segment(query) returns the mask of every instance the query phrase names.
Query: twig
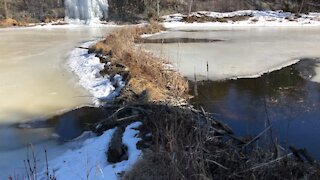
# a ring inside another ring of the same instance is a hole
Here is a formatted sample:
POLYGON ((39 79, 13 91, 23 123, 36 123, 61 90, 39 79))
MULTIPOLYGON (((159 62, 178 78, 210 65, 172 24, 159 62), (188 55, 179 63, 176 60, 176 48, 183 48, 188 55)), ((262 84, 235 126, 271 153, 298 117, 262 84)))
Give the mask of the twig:
POLYGON ((287 154, 279 158, 273 160, 266 163, 262 163, 258 165, 255 166, 243 171, 236 173, 235 172, 232 176, 243 173, 257 169, 262 167, 267 166, 278 161, 280 161, 286 158, 291 156, 292 155, 294 154, 292 153, 288 153, 290 154, 287 154))
POLYGON ((29 174, 28 168, 27 167, 26 160, 24 160, 24 164, 26 172, 28 179, 29 180, 31 180, 31 178, 29 174))
POLYGON ((34 167, 33 171, 34 175, 34 179, 37 180, 37 170, 36 159, 34 149, 32 144, 30 144, 31 151, 32 153, 33 161, 34 165, 33 163, 34 166, 33 169, 34 167))
POLYGON ((213 163, 226 170, 228 170, 230 169, 226 167, 215 161, 208 159, 205 160, 207 161, 213 163))
POLYGON ((268 127, 253 139, 244 145, 243 148, 244 148, 249 145, 256 141, 258 139, 266 132, 271 128, 271 125, 268 127))
POLYGON ((241 143, 242 144, 246 144, 246 142, 239 138, 231 134, 224 134, 227 136, 241 143))
POLYGON ((47 150, 45 149, 44 148, 45 153, 46 167, 46 171, 47 179, 50 180, 49 173, 49 167, 47 154, 47 150))
POLYGON ((89 48, 87 47, 77 47, 77 48, 89 50, 89 48))
POLYGON ((305 160, 312 165, 314 162, 314 160, 307 151, 306 149, 299 149, 293 146, 289 146, 289 148, 292 152, 293 154, 299 161, 304 162, 303 158, 303 156, 305 160))
POLYGON ((111 120, 109 118, 104 120, 104 121, 97 125, 95 129, 95 132, 101 132, 107 129, 110 129, 115 127, 116 126, 121 124, 130 122, 135 120, 139 118, 140 117, 142 116, 140 115, 132 115, 130 116, 114 120, 109 121, 111 120))

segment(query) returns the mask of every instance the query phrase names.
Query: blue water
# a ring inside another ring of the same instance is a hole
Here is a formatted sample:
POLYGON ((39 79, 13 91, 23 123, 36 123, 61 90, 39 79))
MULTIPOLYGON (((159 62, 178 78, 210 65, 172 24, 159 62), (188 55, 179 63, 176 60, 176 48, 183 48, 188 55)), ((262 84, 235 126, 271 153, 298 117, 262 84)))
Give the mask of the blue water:
MULTIPOLYGON (((302 73, 297 70, 297 64, 278 71, 263 75, 262 77, 253 79, 246 79, 230 80, 218 82, 209 81, 198 83, 198 95, 192 101, 197 106, 202 106, 206 111, 214 113, 216 118, 228 124, 234 131, 235 135, 242 136, 253 136, 258 134, 264 130, 268 125, 268 118, 272 127, 271 131, 273 135, 283 147, 287 148, 290 144, 300 148, 306 148, 311 155, 317 159, 320 159, 320 125, 320 84, 307 80, 301 76, 302 73)), ((313 74, 310 69, 307 73, 313 74)))

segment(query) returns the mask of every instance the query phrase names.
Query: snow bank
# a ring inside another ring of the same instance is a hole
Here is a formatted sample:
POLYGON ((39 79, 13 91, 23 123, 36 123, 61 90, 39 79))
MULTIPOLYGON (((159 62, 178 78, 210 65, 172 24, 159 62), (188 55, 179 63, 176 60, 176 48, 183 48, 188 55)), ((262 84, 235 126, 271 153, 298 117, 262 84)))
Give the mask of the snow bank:
MULTIPOLYGON (((109 143, 115 130, 115 129, 108 130, 102 135, 98 137, 90 138, 83 142, 81 148, 74 150, 70 150, 66 152, 60 156, 48 162, 50 171, 55 170, 55 174, 57 179, 61 180, 80 179, 93 179, 98 180, 103 179, 114 180, 118 179, 118 174, 129 169, 139 158, 142 152, 136 148, 136 144, 140 141, 140 138, 135 137, 139 131, 132 129, 138 127, 143 123, 139 122, 135 122, 128 126, 125 131, 123 137, 123 142, 128 148, 128 160, 124 161, 114 164, 109 164, 107 161, 107 157, 105 153, 107 151, 109 143)), ((45 171, 39 174, 40 179, 46 179, 45 171)))
POLYGON ((217 22, 190 23, 187 23, 182 20, 188 16, 181 14, 174 14, 163 16, 162 18, 164 21, 164 26, 167 28, 191 27, 195 27, 200 26, 200 27, 213 26, 273 26, 271 27, 278 26, 320 26, 320 13, 316 13, 302 14, 298 16, 289 12, 277 11, 264 11, 248 10, 243 11, 227 12, 223 13, 204 11, 200 11, 191 13, 190 16, 198 17, 221 18, 226 18, 248 16, 248 20, 239 21, 217 22))
MULTIPOLYGON (((103 101, 111 100, 117 96, 118 96, 121 90, 125 85, 124 81, 122 81, 122 76, 118 75, 113 76, 115 77, 111 81, 109 76, 101 76, 100 71, 104 69, 104 64, 100 63, 100 59, 93 54, 88 54, 87 49, 75 48, 70 54, 68 60, 68 64, 73 72, 77 75, 79 79, 79 83, 89 91, 93 96, 94 102, 97 106, 103 101)), ((92 42, 88 42, 81 45, 81 47, 88 47, 94 44, 96 41, 92 42)))

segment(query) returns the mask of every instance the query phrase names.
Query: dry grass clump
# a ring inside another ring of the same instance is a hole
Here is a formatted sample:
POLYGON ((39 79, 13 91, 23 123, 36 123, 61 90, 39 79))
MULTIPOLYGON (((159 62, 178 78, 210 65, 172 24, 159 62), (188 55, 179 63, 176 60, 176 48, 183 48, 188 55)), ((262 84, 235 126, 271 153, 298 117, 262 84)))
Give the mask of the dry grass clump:
POLYGON ((188 88, 188 82, 176 72, 168 69, 164 66, 165 62, 161 59, 155 57, 141 49, 135 47, 135 41, 139 41, 141 34, 147 34, 161 31, 163 27, 155 23, 151 23, 150 25, 130 28, 124 28, 111 33, 107 38, 93 46, 88 51, 93 52, 107 56, 108 61, 112 64, 120 64, 124 66, 128 69, 130 79, 128 82, 129 88, 136 92, 138 96, 143 92, 147 92, 149 101, 164 101, 168 98, 176 97, 183 98, 187 98, 188 88))
POLYGON ((207 22, 220 22, 224 23, 232 21, 232 22, 245 21, 249 19, 251 17, 246 15, 242 16, 226 17, 221 18, 217 17, 212 17, 204 15, 198 16, 200 15, 193 15, 189 16, 186 16, 183 20, 189 23, 193 23, 196 22, 200 23, 207 22))
POLYGON ((26 26, 29 24, 25 22, 19 22, 16 20, 11 18, 7 18, 7 19, 0 20, 0 27, 4 27, 19 26, 26 26))

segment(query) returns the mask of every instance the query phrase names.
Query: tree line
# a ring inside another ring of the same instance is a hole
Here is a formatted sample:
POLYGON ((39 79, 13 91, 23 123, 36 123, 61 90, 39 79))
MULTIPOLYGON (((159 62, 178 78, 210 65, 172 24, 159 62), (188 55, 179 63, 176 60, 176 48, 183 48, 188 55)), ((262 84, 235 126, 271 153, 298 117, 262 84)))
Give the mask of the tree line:
MULTIPOLYGON (((114 19, 144 19, 152 17, 156 17, 165 14, 177 12, 186 13, 193 11, 203 10, 224 12, 225 11, 231 11, 247 9, 268 10, 281 10, 297 13, 301 13, 320 10, 320 0, 108 0, 109 6, 109 18, 114 19)), ((52 19, 63 18, 65 14, 64 9, 64 0, 0 0, 0 18, 13 18, 18 20, 35 21, 42 21, 47 18, 52 19)))
POLYGON ((64 0, 1 0, 0 7, 0 18, 13 18, 19 20, 23 20, 40 21, 45 19, 46 18, 60 18, 64 17, 64 0))

